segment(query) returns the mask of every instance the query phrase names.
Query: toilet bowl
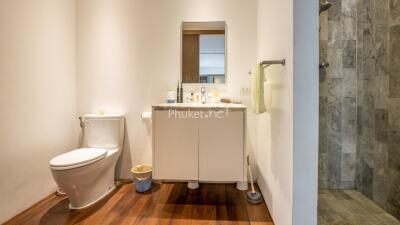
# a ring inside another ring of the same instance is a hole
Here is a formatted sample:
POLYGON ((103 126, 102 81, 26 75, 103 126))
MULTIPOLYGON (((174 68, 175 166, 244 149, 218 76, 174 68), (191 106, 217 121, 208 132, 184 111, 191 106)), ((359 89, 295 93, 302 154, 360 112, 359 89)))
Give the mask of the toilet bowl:
POLYGON ((81 209, 92 205, 106 196, 115 188, 114 182, 115 166, 120 155, 123 138, 123 115, 86 115, 84 120, 85 124, 84 129, 84 142, 85 148, 76 149, 57 156, 50 160, 50 169, 54 179, 58 185, 66 194, 70 202, 69 209, 81 209))

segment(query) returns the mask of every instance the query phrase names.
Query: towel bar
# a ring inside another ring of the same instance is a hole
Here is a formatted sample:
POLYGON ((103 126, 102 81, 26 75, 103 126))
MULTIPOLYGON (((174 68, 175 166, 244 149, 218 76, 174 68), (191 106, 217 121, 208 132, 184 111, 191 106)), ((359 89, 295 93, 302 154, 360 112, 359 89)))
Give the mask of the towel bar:
POLYGON ((280 59, 282 60, 272 60, 262 61, 261 64, 262 66, 263 64, 264 68, 274 64, 278 64, 285 65, 285 59, 280 59))
MULTIPOLYGON (((280 64, 284 66, 286 62, 285 59, 280 59, 282 60, 266 60, 261 62, 260 64, 263 65, 264 69, 265 68, 271 65, 276 64, 280 64)), ((249 75, 251 75, 251 71, 249 71, 249 75)))

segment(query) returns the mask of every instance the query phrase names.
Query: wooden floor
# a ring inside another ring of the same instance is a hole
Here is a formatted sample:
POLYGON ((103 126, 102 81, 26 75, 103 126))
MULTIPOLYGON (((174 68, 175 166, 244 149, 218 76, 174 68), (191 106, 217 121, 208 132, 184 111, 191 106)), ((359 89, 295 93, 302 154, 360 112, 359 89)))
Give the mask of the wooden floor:
POLYGON ((246 192, 240 191, 236 189, 234 184, 201 184, 199 189, 189 191, 183 183, 174 184, 170 183, 159 184, 155 183, 151 193, 139 194, 135 192, 132 184, 124 184, 119 186, 114 193, 93 206, 83 210, 77 211, 72 211, 68 209, 69 200, 64 197, 59 197, 55 195, 51 195, 26 211, 5 223, 9 225, 13 224, 24 225, 32 224, 51 225, 76 224, 88 224, 92 225, 103 224, 139 224, 143 225, 180 224, 184 225, 207 224, 260 224, 273 225, 271 217, 265 204, 251 205, 246 202, 246 192))
POLYGON ((319 190, 318 209, 318 224, 321 225, 400 225, 400 222, 358 191, 352 190, 319 190))

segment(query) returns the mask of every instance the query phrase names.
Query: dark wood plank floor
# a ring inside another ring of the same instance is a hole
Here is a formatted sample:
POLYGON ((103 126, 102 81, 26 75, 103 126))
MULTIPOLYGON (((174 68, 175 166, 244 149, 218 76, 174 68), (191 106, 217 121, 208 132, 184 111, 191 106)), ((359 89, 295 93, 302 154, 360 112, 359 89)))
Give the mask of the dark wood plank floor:
POLYGON ((251 205, 246 202, 246 192, 237 190, 234 184, 201 184, 199 189, 195 190, 188 190, 184 183, 165 183, 163 184, 155 183, 151 192, 144 194, 139 194, 135 192, 132 184, 127 184, 119 185, 114 192, 104 199, 93 206, 83 210, 73 211, 68 209, 68 199, 54 195, 49 196, 34 206, 4 224, 10 225, 14 224, 23 225, 39 224, 44 225, 85 224, 142 224, 146 225, 177 224, 187 225, 206 224, 260 224, 273 225, 271 217, 265 204, 251 205))

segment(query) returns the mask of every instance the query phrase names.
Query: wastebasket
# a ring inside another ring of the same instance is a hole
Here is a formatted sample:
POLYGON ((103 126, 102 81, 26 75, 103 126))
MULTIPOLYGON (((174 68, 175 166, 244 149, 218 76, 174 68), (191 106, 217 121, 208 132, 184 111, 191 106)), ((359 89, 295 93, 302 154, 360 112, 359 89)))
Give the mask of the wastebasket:
POLYGON ((131 171, 133 175, 133 181, 135 185, 135 188, 136 192, 141 192, 139 193, 145 192, 150 190, 152 186, 152 166, 148 164, 141 164, 132 168, 131 171))

